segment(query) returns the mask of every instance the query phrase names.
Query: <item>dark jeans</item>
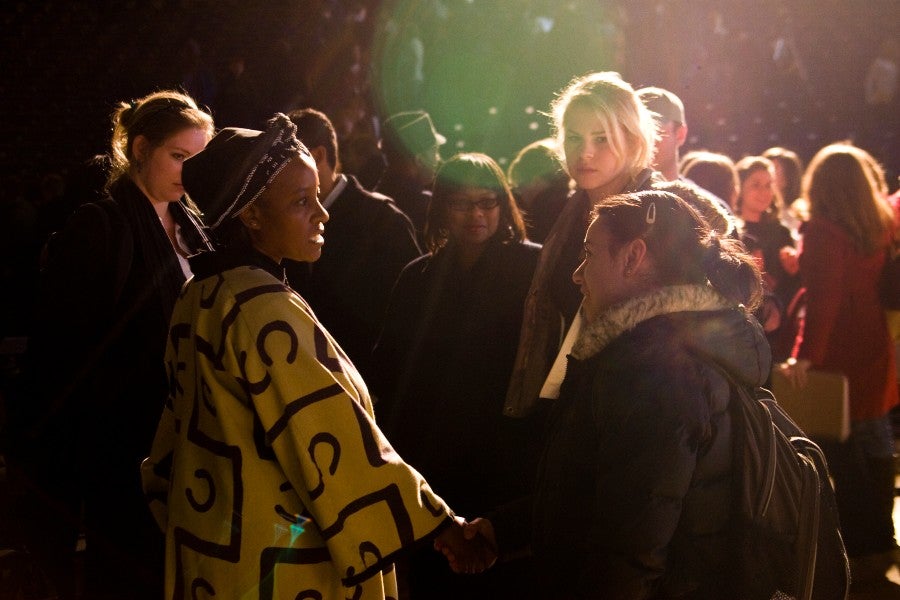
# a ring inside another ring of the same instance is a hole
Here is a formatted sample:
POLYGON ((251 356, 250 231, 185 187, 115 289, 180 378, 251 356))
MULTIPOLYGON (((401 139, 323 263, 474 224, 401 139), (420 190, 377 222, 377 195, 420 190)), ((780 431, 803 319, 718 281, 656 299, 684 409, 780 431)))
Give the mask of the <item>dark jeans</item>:
POLYGON ((836 497, 845 545, 849 556, 858 557, 891 551, 897 546, 894 537, 893 510, 895 488, 894 439, 890 417, 854 422, 848 440, 842 443, 824 441, 820 442, 829 464, 829 468, 835 482, 836 497))

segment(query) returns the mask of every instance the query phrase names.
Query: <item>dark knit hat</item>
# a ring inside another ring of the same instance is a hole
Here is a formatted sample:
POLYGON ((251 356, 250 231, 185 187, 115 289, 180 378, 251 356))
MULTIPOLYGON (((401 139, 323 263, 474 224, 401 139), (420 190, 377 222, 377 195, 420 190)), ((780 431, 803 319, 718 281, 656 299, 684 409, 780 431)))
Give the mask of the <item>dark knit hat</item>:
POLYGON ((229 219, 236 216, 260 196, 291 159, 304 155, 309 156, 309 150, 295 137, 296 127, 284 114, 278 113, 269 121, 265 132, 239 128, 226 128, 217 133, 204 149, 186 160, 183 166, 182 181, 187 193, 203 213, 203 220, 211 229, 215 229, 229 219))
POLYGON ((657 87, 648 87, 637 90, 637 94, 648 109, 653 113, 655 118, 659 121, 669 121, 681 124, 686 124, 684 105, 680 98, 675 94, 665 89, 657 87))

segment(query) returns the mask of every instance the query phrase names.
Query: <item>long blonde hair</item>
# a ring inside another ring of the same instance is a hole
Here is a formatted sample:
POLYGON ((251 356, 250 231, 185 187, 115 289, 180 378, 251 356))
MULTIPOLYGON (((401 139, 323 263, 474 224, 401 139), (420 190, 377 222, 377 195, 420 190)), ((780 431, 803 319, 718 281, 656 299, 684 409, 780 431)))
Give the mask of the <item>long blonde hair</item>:
POLYGON ((822 148, 813 158, 804 174, 802 195, 809 201, 811 217, 823 217, 836 223, 846 231, 860 251, 867 254, 872 253, 884 245, 887 234, 892 230, 894 215, 886 196, 886 187, 883 169, 869 153, 855 146, 844 143, 835 143, 822 148))

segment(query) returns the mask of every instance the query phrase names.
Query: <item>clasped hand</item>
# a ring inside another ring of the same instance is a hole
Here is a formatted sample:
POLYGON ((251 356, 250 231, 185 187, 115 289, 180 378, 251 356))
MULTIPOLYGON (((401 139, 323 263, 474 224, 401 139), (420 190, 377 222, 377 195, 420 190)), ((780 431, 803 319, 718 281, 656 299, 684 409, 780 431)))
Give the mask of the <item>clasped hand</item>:
POLYGON ((491 523, 485 519, 476 519, 469 523, 461 517, 454 517, 453 522, 435 538, 434 548, 447 558, 450 568, 456 573, 480 573, 491 567, 497 561, 497 548, 491 523))

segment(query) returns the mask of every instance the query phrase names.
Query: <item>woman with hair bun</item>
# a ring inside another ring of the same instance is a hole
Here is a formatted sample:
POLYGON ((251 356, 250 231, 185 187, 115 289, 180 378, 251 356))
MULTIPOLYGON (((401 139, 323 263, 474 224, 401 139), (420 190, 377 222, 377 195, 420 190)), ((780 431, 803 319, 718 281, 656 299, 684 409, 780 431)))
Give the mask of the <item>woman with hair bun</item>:
MULTIPOLYGON (((50 538, 59 541, 59 556, 48 559, 55 564, 71 563, 77 528, 83 530, 86 545, 85 593, 90 597, 160 597, 162 540, 143 501, 137 470, 151 442, 157 418, 165 399, 168 379, 162 362, 173 303, 191 272, 186 258, 209 246, 196 211, 185 198, 181 179, 182 161, 203 149, 214 132, 213 119, 187 95, 173 91, 159 91, 135 101, 120 103, 112 115, 113 130, 108 160, 110 167, 104 199, 81 206, 52 241, 40 291, 36 325, 29 352, 29 368, 40 402, 24 444, 32 462, 37 484, 57 503, 53 514, 61 519, 50 538)), ((69 575, 61 575, 60 592, 64 597, 73 584, 69 575)))
POLYGON ((582 317, 586 321, 572 349, 559 398, 553 405, 533 496, 469 525, 469 535, 478 532, 499 545, 500 558, 529 543, 545 580, 542 598, 739 598, 729 587, 729 529, 733 494, 730 384, 723 371, 745 386, 760 386, 769 374, 771 359, 764 333, 751 312, 763 296, 759 268, 734 239, 720 238, 687 203, 667 192, 645 191, 606 198, 595 207, 583 244, 584 258, 572 277, 583 293, 582 317))

